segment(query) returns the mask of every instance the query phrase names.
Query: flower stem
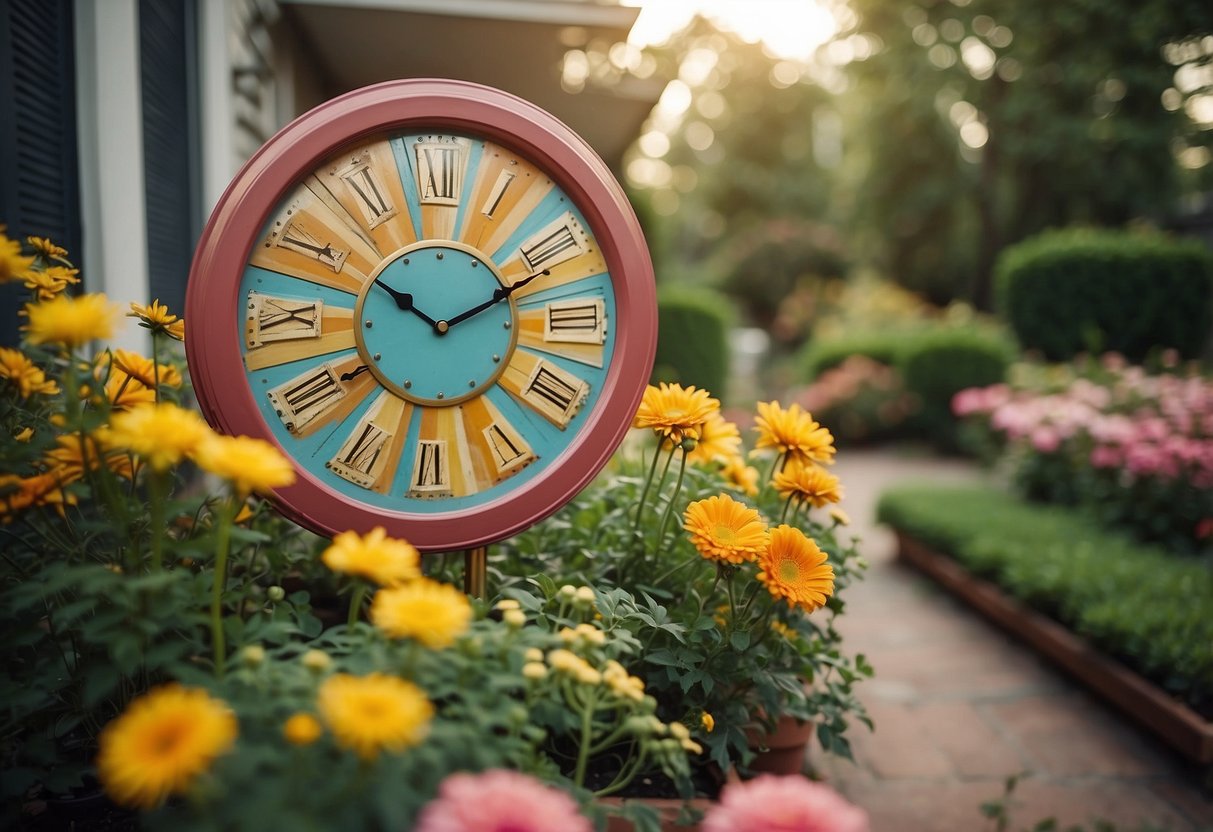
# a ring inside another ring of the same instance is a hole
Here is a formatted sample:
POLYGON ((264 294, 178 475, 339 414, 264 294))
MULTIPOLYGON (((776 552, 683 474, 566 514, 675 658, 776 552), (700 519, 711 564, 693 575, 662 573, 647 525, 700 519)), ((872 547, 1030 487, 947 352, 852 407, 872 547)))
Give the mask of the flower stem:
POLYGON ((639 529, 648 493, 651 487, 654 475, 660 455, 661 445, 659 440, 657 447, 654 450, 654 456, 639 501, 633 528, 633 538, 639 529))
POLYGON ((217 678, 222 679, 224 675, 226 659, 226 647, 222 616, 222 598, 226 583, 226 568, 230 545, 231 526, 239 500, 233 497, 224 504, 218 515, 216 554, 213 577, 210 613, 215 674, 217 678))
POLYGON ((655 579, 654 578, 653 584, 658 586, 665 580, 688 566, 702 561, 702 558, 698 561, 694 559, 688 559, 681 562, 655 579))
POLYGON ((348 619, 347 623, 349 627, 353 627, 359 620, 360 616, 361 608, 367 592, 367 587, 360 583, 356 588, 352 597, 350 606, 348 619))
MULTIPOLYGON (((665 535, 674 504, 680 494, 685 472, 687 452, 684 448, 680 460, 680 465, 676 484, 673 492, 670 496, 658 533, 655 550, 655 556, 659 556, 664 547, 665 535)), ((673 454, 672 450, 671 459, 673 454)))
POLYGON ((574 775, 574 783, 579 788, 583 787, 591 745, 593 722, 593 716, 595 708, 595 697, 591 694, 583 704, 581 731, 576 767, 574 775))
POLYGON ((152 337, 152 356, 154 372, 153 377, 153 381, 154 403, 160 404, 160 383, 158 353, 157 347, 159 342, 158 333, 153 330, 152 337))
POLYGON ((790 494, 784 504, 780 519, 781 524, 786 522, 790 506, 791 506, 795 496, 794 494, 790 494))
POLYGON ((154 467, 148 466, 151 468, 149 480, 149 500, 152 571, 157 573, 162 571, 165 504, 165 477, 164 472, 157 471, 154 467))

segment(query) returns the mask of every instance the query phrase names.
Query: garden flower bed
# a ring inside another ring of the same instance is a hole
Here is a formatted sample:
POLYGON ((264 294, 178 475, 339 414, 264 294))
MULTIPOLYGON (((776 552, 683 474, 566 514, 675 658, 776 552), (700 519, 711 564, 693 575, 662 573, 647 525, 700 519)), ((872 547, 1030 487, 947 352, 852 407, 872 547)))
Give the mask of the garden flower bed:
POLYGON ((1027 504, 995 489, 905 487, 884 494, 877 515, 903 537, 903 556, 1004 626, 1028 640, 1140 720, 1154 728, 1186 755, 1204 762, 1213 761, 1213 657, 1213 579, 1207 565, 1102 529, 1096 522, 1073 509, 1027 504), (1144 690, 1153 687, 1153 695, 1135 694, 1144 690))
MULTIPOLYGON (((6 631, 0 692, 0 815, 6 825, 65 826, 55 807, 87 798, 104 807, 76 820, 76 828, 376 828, 478 832, 494 821, 525 832, 584 832, 618 814, 641 832, 657 830, 659 814, 641 801, 605 804, 645 781, 669 783, 673 796, 690 799, 704 771, 749 775, 753 738, 786 716, 811 724, 824 752, 849 755, 848 721, 868 721, 852 687, 873 672, 863 659, 846 655, 833 619, 844 610, 838 593, 862 574, 855 543, 839 537, 841 483, 826 469, 835 455, 833 435, 799 407, 759 402, 755 446, 766 479, 750 467, 737 426, 724 420, 708 391, 671 385, 649 388, 633 424, 648 437, 555 516, 493 549, 489 598, 468 598, 457 558, 428 557, 378 528, 318 539, 279 516, 261 499, 294 479, 294 469, 272 443, 217 434, 191 408, 179 351, 185 323, 160 304, 131 304, 129 315, 153 333, 150 357, 107 347, 121 311, 101 294, 66 295, 77 276, 61 248, 32 238, 27 248, 0 233, 0 282, 20 282, 30 291, 22 349, 0 349, 0 523, 0 615, 6 631)), ((703 824, 716 832, 762 827, 773 803, 796 824, 824 816, 838 830, 864 832, 866 817, 830 791, 799 776, 728 784, 703 824)))

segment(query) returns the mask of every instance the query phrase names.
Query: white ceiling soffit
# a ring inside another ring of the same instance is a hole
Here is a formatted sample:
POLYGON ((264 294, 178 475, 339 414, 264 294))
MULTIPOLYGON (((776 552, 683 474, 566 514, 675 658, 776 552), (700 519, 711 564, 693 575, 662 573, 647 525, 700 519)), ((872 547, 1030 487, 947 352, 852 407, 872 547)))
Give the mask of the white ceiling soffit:
POLYGON ((331 96, 378 82, 397 78, 432 77, 461 79, 500 88, 532 102, 557 116, 585 139, 618 172, 624 152, 634 139, 665 86, 659 79, 632 79, 606 88, 588 84, 580 93, 567 93, 560 84, 560 64, 569 42, 624 41, 640 9, 599 3, 558 0, 285 0, 282 5, 305 42, 299 60, 312 56, 331 96))

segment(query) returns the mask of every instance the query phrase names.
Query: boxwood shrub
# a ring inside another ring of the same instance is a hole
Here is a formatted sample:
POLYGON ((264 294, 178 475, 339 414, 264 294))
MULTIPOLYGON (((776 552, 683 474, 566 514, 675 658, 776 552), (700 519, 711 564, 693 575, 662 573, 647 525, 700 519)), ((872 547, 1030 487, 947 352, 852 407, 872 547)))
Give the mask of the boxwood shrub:
POLYGON ((955 449, 957 424, 951 410, 951 400, 956 393, 965 388, 986 386, 1002 382, 1015 355, 1011 346, 1000 334, 982 329, 966 327, 928 330, 905 344, 897 357, 895 366, 901 376, 907 390, 918 399, 920 407, 915 418, 923 435, 945 448, 955 449))
POLYGON ((895 365, 900 354, 908 341, 917 337, 913 330, 860 331, 834 338, 811 340, 800 354, 801 374, 806 381, 813 381, 826 371, 840 365, 851 355, 862 355, 889 366, 895 365))
POLYGON ((1070 229, 1047 232, 1005 249, 996 266, 996 285, 999 310, 1012 327, 1024 348, 1040 351, 1048 360, 1062 361, 1082 352, 1116 351, 1138 363, 1156 348, 1171 347, 1187 358, 1198 357, 1207 344, 1213 323, 1213 254, 1196 241, 1104 230, 1070 229))
POLYGON ((834 339, 811 342, 801 355, 802 373, 810 381, 829 369, 839 365, 850 355, 863 355, 897 370, 905 389, 916 401, 916 413, 906 424, 908 435, 929 439, 946 449, 955 449, 956 423, 949 408, 955 392, 968 387, 992 385, 1003 381, 1015 354, 1010 340, 1000 330, 983 326, 921 326, 909 328, 857 333, 834 339))
POLYGON ((706 389, 719 399, 725 396, 729 354, 728 333, 731 324, 730 303, 724 296, 712 290, 676 285, 662 288, 658 294, 658 341, 653 376, 654 382, 667 381, 706 389))
POLYGON ((973 573, 996 583, 1010 595, 1067 626, 1108 655, 1119 660, 1193 707, 1208 718, 1213 716, 1213 574, 1206 563, 1176 557, 1164 549, 1140 544, 1128 537, 1102 529, 1096 522, 1072 509, 1025 503, 992 488, 926 487, 898 487, 883 494, 878 506, 878 518, 959 562, 973 573))

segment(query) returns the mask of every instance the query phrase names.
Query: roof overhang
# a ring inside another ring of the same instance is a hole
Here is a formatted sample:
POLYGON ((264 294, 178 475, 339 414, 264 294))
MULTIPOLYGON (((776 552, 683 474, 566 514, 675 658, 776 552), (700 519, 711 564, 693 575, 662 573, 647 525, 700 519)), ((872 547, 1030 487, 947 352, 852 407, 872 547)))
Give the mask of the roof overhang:
POLYGON ((519 96, 551 112, 578 133, 618 172, 625 149, 634 141, 665 86, 660 80, 631 78, 607 88, 588 84, 579 92, 567 92, 561 85, 561 63, 568 48, 595 41, 624 41, 640 9, 610 4, 569 0, 280 0, 287 16, 304 44, 297 61, 311 57, 316 63, 309 68, 320 78, 327 98, 383 80, 420 77, 452 78, 490 85, 519 96))

